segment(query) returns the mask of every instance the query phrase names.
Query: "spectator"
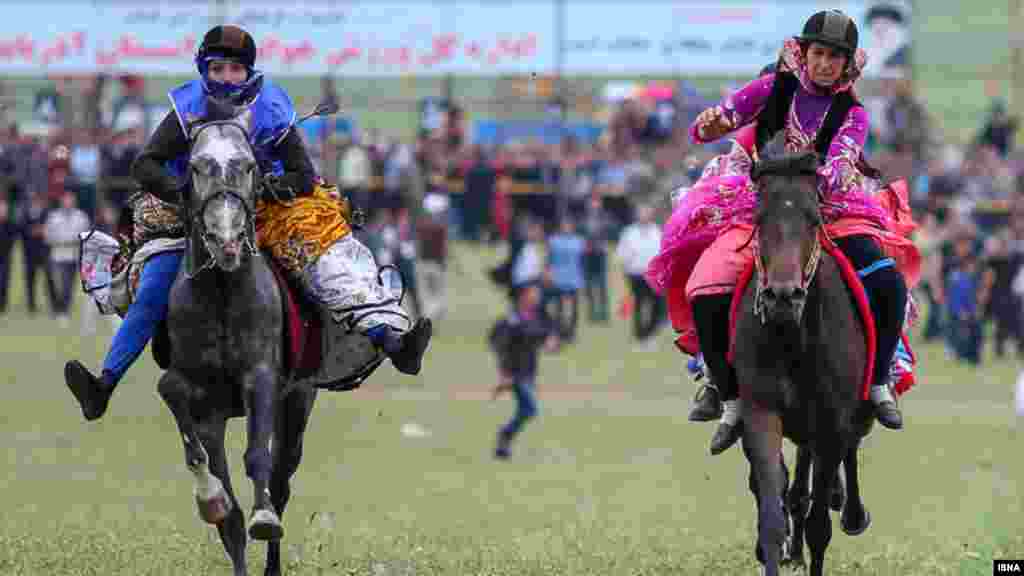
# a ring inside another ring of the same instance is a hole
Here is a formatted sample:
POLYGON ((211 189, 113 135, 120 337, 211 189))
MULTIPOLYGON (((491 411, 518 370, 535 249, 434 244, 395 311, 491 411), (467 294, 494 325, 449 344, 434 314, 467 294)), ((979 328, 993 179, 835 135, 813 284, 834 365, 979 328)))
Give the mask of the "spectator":
POLYGON ((518 293, 523 287, 541 282, 545 272, 544 261, 545 241, 543 225, 539 222, 531 219, 526 225, 525 241, 516 253, 510 269, 510 286, 513 303, 518 301, 518 293))
POLYGON ((1006 159, 1012 150, 1014 144, 1015 134, 1019 125, 1019 118, 1008 115, 1006 103, 998 98, 993 101, 988 118, 976 140, 980 145, 993 147, 1001 158, 1006 159))
POLYGON ((1012 291, 1012 281, 1021 267, 1021 253, 1011 253, 1009 243, 1002 234, 987 238, 982 277, 982 292, 987 296, 981 299, 988 304, 984 310, 985 320, 991 320, 995 326, 994 341, 995 356, 1003 358, 1007 341, 1013 340, 1016 344, 1018 352, 1024 351, 1020 345, 1020 316, 1019 303, 1012 291))
POLYGON ((448 200, 446 196, 439 194, 429 194, 424 200, 424 216, 419 219, 417 231, 417 238, 419 242, 419 259, 416 265, 418 287, 423 307, 422 312, 424 316, 431 319, 436 333, 438 322, 444 315, 447 307, 446 294, 446 271, 448 226, 447 222, 448 200))
POLYGON ((561 340, 569 344, 575 340, 579 311, 579 291, 584 287, 583 258, 586 242, 576 231, 574 221, 565 217, 561 222, 559 232, 548 237, 548 267, 550 271, 550 281, 545 298, 544 308, 548 310, 548 303, 554 302, 554 316, 561 340))
POLYGON ((50 249, 45 240, 45 227, 50 211, 44 190, 31 196, 29 203, 25 208, 25 213, 21 221, 21 230, 26 298, 29 315, 37 314, 38 309, 36 295, 36 272, 42 270, 45 282, 45 292, 52 312, 57 309, 57 293, 54 275, 50 266, 50 249))
POLYGON ((490 227, 491 216, 497 181, 497 172, 484 155, 482 148, 477 144, 470 148, 470 164, 464 178, 464 188, 461 227, 462 238, 470 242, 479 242, 484 231, 490 227))
POLYGON ((661 230, 653 220, 653 209, 647 205, 640 205, 637 211, 637 222, 629 226, 624 230, 619 242, 617 255, 622 260, 628 283, 631 287, 634 302, 633 307, 633 315, 634 337, 642 350, 652 350, 656 344, 652 337, 664 320, 666 311, 663 301, 647 283, 644 277, 649 263, 658 253, 661 240, 661 230))
POLYGON ((983 306, 979 302, 981 287, 978 260, 970 237, 962 236, 954 244, 955 259, 956 263, 949 275, 947 282, 947 309, 949 320, 949 340, 951 348, 957 357, 974 365, 979 365, 982 341, 981 324, 981 311, 983 306))
POLYGON ((77 254, 79 247, 79 234, 89 230, 90 222, 86 214, 77 207, 74 194, 69 191, 62 196, 60 207, 49 214, 45 226, 45 239, 50 248, 50 261, 57 289, 56 309, 55 313, 62 328, 67 328, 75 287, 74 281, 77 274, 77 254))
POLYGON ((586 244, 583 261, 584 275, 584 292, 588 307, 588 318, 591 323, 607 324, 610 316, 610 307, 607 276, 607 243, 611 235, 612 223, 608 214, 603 210, 601 197, 595 195, 591 195, 582 219, 582 231, 586 244))
POLYGON ((537 414, 536 383, 538 364, 538 352, 543 345, 550 352, 557 347, 557 331, 544 318, 540 311, 540 289, 536 282, 520 286, 514 309, 504 318, 495 323, 488 336, 490 347, 497 357, 499 369, 499 382, 494 391, 494 399, 504 391, 512 391, 515 395, 517 407, 513 418, 499 430, 495 453, 495 457, 502 460, 510 458, 512 441, 521 431, 524 425, 537 414))
POLYGON ((9 203, 5 197, 0 197, 0 315, 6 312, 8 301, 8 292, 10 277, 10 258, 14 242, 16 238, 16 225, 9 203))

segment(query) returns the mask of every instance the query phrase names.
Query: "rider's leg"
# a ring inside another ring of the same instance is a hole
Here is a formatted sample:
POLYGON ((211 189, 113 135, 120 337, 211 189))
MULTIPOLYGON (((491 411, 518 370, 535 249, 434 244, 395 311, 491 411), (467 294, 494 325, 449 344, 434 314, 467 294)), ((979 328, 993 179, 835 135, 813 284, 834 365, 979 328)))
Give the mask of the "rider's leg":
POLYGON ((902 333, 908 295, 907 287, 893 260, 886 257, 873 239, 865 234, 837 239, 836 244, 849 259, 857 271, 866 290, 876 327, 876 356, 873 385, 871 391, 871 400, 875 406, 876 415, 880 423, 891 429, 902 429, 902 416, 889 387, 889 369, 902 333))
POLYGON ((409 330, 408 315, 380 281, 378 274, 379 270, 369 249, 350 234, 336 242, 312 264, 308 266, 302 276, 303 285, 310 296, 333 313, 337 320, 354 321, 357 329, 361 331, 390 358, 396 369, 407 374, 419 374, 423 355, 431 336, 431 323, 429 319, 421 319, 409 330))
POLYGON ((104 362, 101 377, 95 377, 78 361, 68 362, 65 367, 65 381, 79 402, 86 420, 95 420, 103 415, 112 392, 125 373, 143 351, 151 338, 157 325, 166 315, 170 288, 176 276, 183 252, 171 251, 152 256, 144 265, 135 298, 115 336, 104 362))
POLYGON ((735 369, 726 361, 730 344, 729 333, 729 319, 732 297, 732 293, 697 296, 693 298, 692 305, 693 314, 701 350, 710 372, 712 383, 704 392, 691 413, 691 420, 698 408, 706 408, 712 403, 704 399, 713 395, 717 407, 717 398, 722 399, 724 406, 719 425, 713 437, 710 448, 713 455, 717 455, 732 446, 740 436, 739 424, 741 411, 735 369))

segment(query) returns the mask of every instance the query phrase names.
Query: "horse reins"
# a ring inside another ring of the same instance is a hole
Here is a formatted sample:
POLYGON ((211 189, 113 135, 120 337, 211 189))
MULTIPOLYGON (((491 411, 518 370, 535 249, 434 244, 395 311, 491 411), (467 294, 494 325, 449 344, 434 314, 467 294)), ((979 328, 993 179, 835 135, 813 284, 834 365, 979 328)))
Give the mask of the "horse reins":
MULTIPOLYGON (((759 238, 753 245, 754 261, 758 279, 756 284, 753 308, 754 313, 759 319, 762 324, 766 324, 766 317, 763 296, 768 287, 768 281, 759 247, 760 243, 759 238)), ((804 267, 799 287, 805 294, 809 293, 809 289, 820 263, 822 250, 819 235, 827 235, 823 227, 819 225, 816 230, 815 238, 810 256, 804 267)), ((758 227, 751 234, 752 239, 758 235, 758 227)))
MULTIPOLYGON (((204 200, 196 214, 189 214, 186 220, 199 231, 199 235, 206 253, 206 262, 193 273, 185 272, 186 277, 191 280, 205 270, 213 268, 216 264, 210 236, 203 221, 203 216, 207 207, 211 201, 223 197, 232 197, 239 201, 245 211, 246 229, 242 240, 244 253, 250 255, 259 254, 255 242, 256 237, 255 220, 253 210, 241 195, 231 190, 222 189, 204 200)), ((194 140, 202 131, 210 127, 220 125, 230 125, 239 128, 245 136, 244 140, 252 157, 256 158, 255 151, 248 139, 248 131, 239 123, 232 120, 218 120, 201 125, 189 140, 194 140)), ((262 179, 257 165, 253 185, 259 185, 262 179)), ((187 211, 187 204, 182 197, 182 205, 187 211)))

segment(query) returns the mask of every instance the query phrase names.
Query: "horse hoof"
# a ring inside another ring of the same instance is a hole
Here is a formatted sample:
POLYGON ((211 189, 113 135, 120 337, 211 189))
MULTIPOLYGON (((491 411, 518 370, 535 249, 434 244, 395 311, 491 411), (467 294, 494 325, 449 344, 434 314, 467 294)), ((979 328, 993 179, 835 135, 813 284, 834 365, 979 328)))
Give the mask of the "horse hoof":
POLYGON ((206 523, 214 525, 219 525, 230 513, 232 509, 232 505, 230 500, 225 492, 221 491, 212 498, 205 500, 196 495, 195 500, 200 518, 206 523))
POLYGON ((844 533, 850 536, 857 536, 863 534, 869 527, 871 523, 871 517, 869 512, 865 509, 864 510, 863 523, 858 526, 851 526, 848 521, 847 515, 844 511, 840 518, 840 525, 844 533))
POLYGON ((248 534, 253 540, 268 541, 279 541, 283 536, 283 528, 277 514, 267 509, 259 509, 254 511, 248 529, 248 534))

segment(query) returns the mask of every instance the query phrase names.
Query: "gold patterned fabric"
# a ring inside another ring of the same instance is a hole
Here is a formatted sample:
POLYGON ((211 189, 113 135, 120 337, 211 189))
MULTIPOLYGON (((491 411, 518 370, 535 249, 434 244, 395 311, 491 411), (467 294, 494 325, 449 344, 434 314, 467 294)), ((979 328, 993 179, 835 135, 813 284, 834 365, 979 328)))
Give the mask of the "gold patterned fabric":
POLYGON ((179 238, 184 237, 185 231, 180 209, 175 205, 161 200, 151 193, 143 191, 134 195, 129 201, 132 207, 133 215, 132 244, 137 248, 149 241, 159 238, 179 238))
POLYGON ((275 260, 289 273, 299 277, 305 269, 330 248, 332 244, 350 234, 351 209, 347 201, 338 197, 336 186, 328 186, 321 182, 316 185, 312 195, 284 202, 258 201, 256 209, 257 242, 259 247, 270 251, 275 260))

